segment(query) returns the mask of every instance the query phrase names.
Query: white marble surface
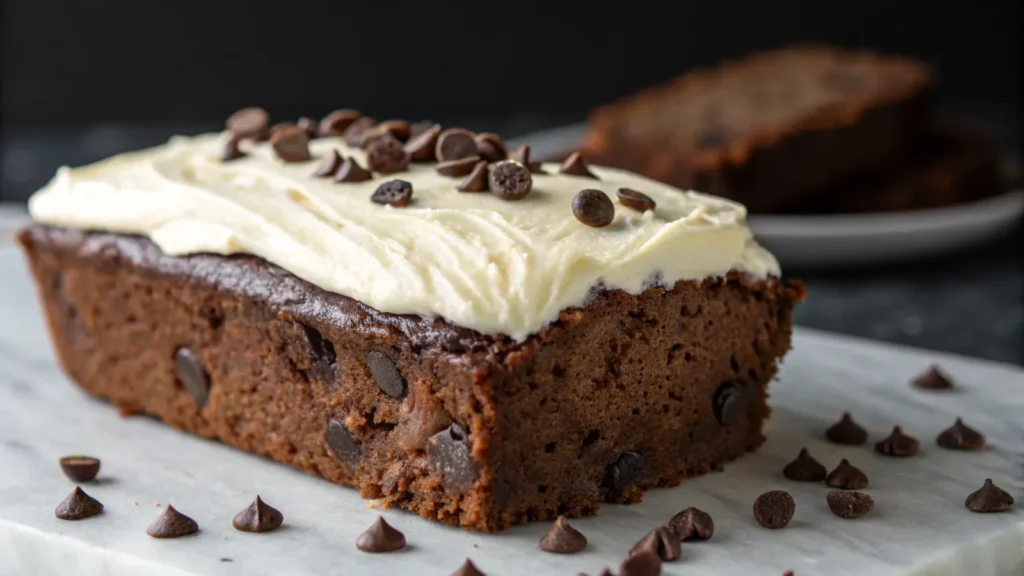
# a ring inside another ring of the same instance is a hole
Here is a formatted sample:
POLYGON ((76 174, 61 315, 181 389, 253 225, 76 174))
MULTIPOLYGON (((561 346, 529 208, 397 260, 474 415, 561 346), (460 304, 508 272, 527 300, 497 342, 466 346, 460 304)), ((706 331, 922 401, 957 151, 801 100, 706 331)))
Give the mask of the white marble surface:
POLYGON ((717 533, 711 542, 684 545, 684 560, 665 566, 664 574, 774 575, 793 569, 798 576, 941 574, 1024 575, 1024 372, 1015 367, 800 330, 774 391, 768 444, 759 452, 728 466, 725 472, 687 481, 679 488, 650 491, 644 503, 633 506, 605 506, 599 516, 572 522, 590 538, 591 546, 581 555, 562 557, 541 553, 535 544, 547 525, 522 526, 499 535, 466 534, 395 510, 382 513, 406 534, 411 547, 398 554, 373 556, 356 551, 353 540, 377 515, 352 491, 216 443, 194 439, 145 418, 120 418, 114 409, 79 392, 56 368, 21 257, 10 245, 0 245, 0 493, 0 574, 151 575, 449 574, 468 556, 490 575, 567 575, 618 564, 634 541, 682 507, 697 506, 714 515, 717 533), (848 522, 832 516, 825 505, 826 486, 788 482, 779 471, 804 445, 830 468, 844 455, 868 473, 877 509, 867 518, 848 522), (884 459, 866 447, 844 448, 824 443, 821 432, 844 410, 851 410, 876 439, 897 423, 922 440, 922 454, 906 460, 884 459), (107 506, 102 516, 75 523, 57 521, 52 510, 73 486, 57 469, 58 456, 83 452, 103 458, 100 480, 84 487, 107 506), (797 502, 796 519, 782 531, 763 530, 752 520, 751 504, 760 492, 778 488, 790 490, 797 502), (235 532, 230 519, 258 493, 284 513, 286 525, 279 532, 258 535, 235 532), (162 542, 147 537, 144 529, 160 510, 155 503, 171 503, 200 522, 202 531, 195 537, 162 542), (933 438, 958 415, 989 435, 992 448, 981 453, 953 453, 936 448, 933 438), (1019 505, 1008 514, 982 515, 967 512, 962 500, 988 476, 1016 496, 1019 505), (959 381, 959 391, 946 394, 912 391, 905 381, 932 362, 938 362, 959 381))

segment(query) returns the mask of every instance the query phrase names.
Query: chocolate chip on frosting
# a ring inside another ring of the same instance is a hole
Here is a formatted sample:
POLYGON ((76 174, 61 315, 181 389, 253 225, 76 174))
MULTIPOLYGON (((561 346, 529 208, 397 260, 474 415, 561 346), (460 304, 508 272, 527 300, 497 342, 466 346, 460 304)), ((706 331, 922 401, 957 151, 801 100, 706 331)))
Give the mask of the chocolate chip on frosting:
POLYGON ((416 162, 429 162, 434 160, 435 156, 435 150, 438 139, 442 131, 442 127, 438 124, 434 124, 415 135, 404 145, 405 149, 410 155, 411 161, 416 162))
POLYGON ((441 132, 438 138, 435 149, 435 157, 440 162, 455 160, 478 155, 478 147, 473 133, 467 130, 459 128, 451 128, 441 132))
POLYGON ((293 125, 276 130, 270 138, 270 144, 273 149, 279 158, 285 162, 292 163, 309 161, 311 157, 308 145, 309 138, 306 132, 302 129, 293 125))
POLYGON ((223 162, 227 162, 244 157, 246 154, 239 148, 240 140, 237 135, 231 135, 225 143, 221 153, 220 160, 223 162))
POLYGON ((523 199, 529 194, 532 188, 532 177, 524 165, 513 160, 507 160, 496 163, 489 171, 488 183, 491 193, 505 200, 516 201, 523 199))
POLYGON ((357 148, 363 147, 366 138, 376 133, 372 130, 376 123, 375 118, 363 116, 352 122, 345 130, 343 134, 343 138, 347 145, 357 148))
POLYGON ((480 156, 472 156, 455 160, 440 162, 435 166, 436 171, 443 175, 453 177, 459 177, 468 175, 480 160, 480 156))
POLYGON ((364 168, 353 158, 349 157, 344 160, 335 173, 334 181, 341 183, 354 183, 366 181, 372 179, 372 174, 364 168))
POLYGON ((613 203, 604 192, 594 189, 584 189, 576 194, 572 202, 572 211, 577 220, 590 227, 603 227, 609 225, 614 219, 615 212, 613 203))
POLYGON ((579 152, 573 152, 561 165, 559 172, 563 174, 577 176, 587 177, 597 179, 597 176, 591 173, 579 152))
POLYGON ((542 167, 542 163, 531 161, 531 150, 530 146, 526 144, 522 144, 519 148, 510 155, 510 159, 518 161, 522 165, 527 167, 531 174, 544 174, 542 167))
POLYGON ((627 188, 619 188, 617 192, 617 196, 621 204, 627 207, 640 212, 644 212, 654 210, 656 203, 648 196, 638 191, 627 188))
POLYGON ((413 190, 411 182, 396 179, 384 182, 374 192, 371 197, 371 202, 398 207, 406 207, 411 201, 413 190))
POLYGON ((376 128, 377 131, 388 134, 402 142, 408 141, 411 136, 411 126, 409 122, 404 120, 389 120, 379 124, 376 128))
POLYGON ((311 118, 307 117, 300 117, 296 124, 297 126, 305 131, 310 139, 314 139, 319 137, 319 127, 317 122, 311 118))
POLYGON ((323 156, 313 174, 316 177, 327 177, 332 176, 338 171, 344 160, 337 150, 331 150, 323 156))
POLYGON ((484 159, 490 162, 495 162, 507 159, 508 155, 507 150, 501 138, 497 134, 491 133, 480 133, 475 136, 479 156, 484 159))
POLYGON ((487 191, 488 187, 488 164, 486 160, 480 160, 473 166, 472 170, 464 181, 455 188, 461 192, 480 192, 487 191))
POLYGON ((320 121, 318 133, 322 136, 341 136, 357 120, 362 116, 359 111, 348 109, 334 110, 320 121))
POLYGON ((388 134, 383 134, 367 142, 367 152, 366 156, 368 167, 373 171, 385 174, 392 174, 405 170, 408 166, 410 159, 401 142, 388 134))
POLYGON ((238 138, 242 139, 265 140, 269 135, 270 118, 268 113, 263 108, 257 107, 248 107, 237 111, 230 116, 226 122, 226 129, 238 138))

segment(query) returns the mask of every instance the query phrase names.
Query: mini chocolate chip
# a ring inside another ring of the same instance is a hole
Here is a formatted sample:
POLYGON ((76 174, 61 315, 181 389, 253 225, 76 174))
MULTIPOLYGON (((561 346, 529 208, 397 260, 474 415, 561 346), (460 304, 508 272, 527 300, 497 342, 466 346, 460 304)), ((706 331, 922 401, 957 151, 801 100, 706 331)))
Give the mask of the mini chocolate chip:
POLYGON ((491 133, 478 133, 475 137, 478 149, 478 153, 480 157, 490 162, 495 162, 507 159, 508 155, 507 150, 501 138, 497 134, 491 133))
POLYGON ((991 479, 986 479, 982 487, 968 496, 965 501, 965 507, 972 512, 983 513, 990 513, 1003 512, 1009 510, 1014 504, 1014 499, 1009 493, 995 485, 991 479))
POLYGON ((405 380, 392 358, 383 352, 374 350, 367 353, 366 363, 379 389, 387 395, 393 398, 403 398, 407 391, 407 385, 405 380))
POLYGON ((384 134, 367 143, 367 165, 373 171, 385 174, 392 174, 405 170, 410 162, 409 154, 404 149, 403 144, 390 135, 384 134))
POLYGON ((166 509, 151 523, 147 529, 147 533, 150 537, 161 539, 176 538, 195 534, 199 529, 198 524, 192 519, 176 510, 172 505, 168 505, 166 509))
POLYGON ((308 148, 309 138, 306 132, 302 129, 296 126, 290 126, 277 130, 270 138, 270 144, 274 151, 280 159, 287 163, 304 162, 310 160, 311 156, 308 148))
POLYGON ((868 436, 867 431, 853 420, 849 412, 844 412, 840 420, 836 423, 827 429, 825 433, 826 439, 833 443, 843 445, 860 445, 866 443, 868 436))
POLYGON ((356 547, 363 552, 372 553, 386 553, 400 550, 406 547, 406 539, 403 533, 393 527, 379 515, 377 520, 357 538, 356 547))
POLYGON ((464 181, 455 188, 461 192, 482 192, 488 190, 488 164, 486 160, 480 160, 473 166, 472 170, 464 181))
POLYGON ((231 135, 224 144, 220 158, 221 162, 227 162, 245 157, 247 155, 239 149, 240 139, 235 135, 231 135))
POLYGON ((825 479, 827 472, 825 466, 812 457, 806 448, 803 448, 795 459, 784 467, 783 473, 786 478, 797 481, 810 482, 819 482, 825 479))
POLYGON ((317 122, 311 118, 307 117, 300 117, 296 124, 297 126, 305 131, 310 139, 316 139, 319 135, 319 127, 317 122))
POLYGON ((73 521, 85 519, 100 514, 104 508, 103 504, 86 493, 80 487, 76 486, 72 491, 55 509, 55 514, 58 519, 73 521))
POLYGON ((431 464, 451 488, 458 489, 466 488, 473 482, 475 474, 475 465, 471 454, 468 435, 464 429, 454 422, 446 429, 435 434, 428 439, 425 451, 431 464))
POLYGON ((917 439, 903 433, 899 426, 895 426, 888 437, 876 443, 875 448, 876 452, 884 455, 896 457, 906 457, 911 456, 917 453, 919 448, 919 443, 917 439))
POLYGON ((647 195, 635 190, 627 188, 618 188, 617 195, 620 203, 629 208, 642 212, 650 211, 655 209, 656 203, 647 195))
POLYGON ((316 177, 320 177, 321 178, 335 175, 343 162, 343 158, 337 150, 332 150, 324 155, 318 165, 313 174, 316 177))
POLYGON ((590 227, 603 227, 608 225, 614 220, 615 212, 614 205, 604 192, 594 189, 583 189, 574 196, 572 203, 572 211, 577 220, 590 227))
POLYGON ((333 111, 321 120, 318 131, 321 136, 341 136, 357 120, 362 117, 361 113, 355 110, 347 109, 343 109, 333 111))
POLYGON ((249 107, 238 110, 229 117, 226 122, 226 129, 239 139, 248 139, 261 140, 266 139, 269 135, 270 120, 269 115, 263 108, 257 107, 249 107))
POLYGON ((234 517, 232 524, 235 529, 240 531, 258 533, 273 531, 283 525, 283 515, 279 510, 267 504, 257 495, 252 503, 234 517))
POLYGON ((723 425, 730 425, 745 421, 749 406, 752 400, 751 386, 739 381, 725 381, 718 387, 713 397, 713 406, 716 419, 723 425))
POLYGON ((487 576, 477 568, 470 559, 467 558, 460 568, 451 574, 451 576, 487 576))
POLYGON ((181 385, 195 400, 199 406, 205 406, 209 398, 210 378, 199 355, 189 347, 181 346, 175 353, 175 367, 177 379, 181 385))
POLYGON ((362 116, 350 123, 343 133, 343 140, 351 147, 359 148, 362 147, 366 138, 375 134, 372 128, 376 125, 376 121, 373 117, 362 116))
POLYGON ((521 164, 513 160, 506 160, 497 163, 489 169, 488 184, 491 193, 504 200, 517 201, 526 197, 532 190, 532 178, 528 170, 521 164))
POLYGON ((755 501, 753 508, 754 518, 760 526, 770 529, 778 529, 785 528, 791 521, 795 513, 795 501, 789 493, 781 490, 773 490, 760 495, 755 501))
POLYGON ((404 146, 410 157, 412 162, 429 162, 434 160, 435 149, 438 138, 442 131, 442 127, 438 124, 434 124, 420 133, 413 136, 404 146))
POLYGON ((937 444, 941 447, 955 450, 974 451, 982 449, 986 443, 986 439, 984 435, 977 431, 967 426, 963 423, 961 418, 957 418, 952 426, 941 432, 937 438, 937 444))
POLYGON ((411 135, 411 126, 409 122, 402 120, 389 120, 379 124, 376 128, 378 131, 389 134, 396 139, 402 142, 408 141, 411 135))
POLYGON ((637 452, 628 451, 623 453, 607 467, 603 486, 613 492, 617 493, 634 484, 645 476, 647 471, 647 460, 637 452))
POLYGON ((869 513, 874 508, 874 501, 871 496, 857 491, 841 490, 833 490, 827 493, 826 498, 827 504, 832 513, 836 516, 845 519, 852 519, 859 518, 869 513))
POLYGON ((100 468, 100 460, 92 456, 64 456, 59 460, 61 469, 68 478, 76 482, 89 482, 95 478, 100 468))
POLYGON ((440 162, 435 166, 435 170, 440 174, 451 177, 459 177, 468 175, 473 169, 477 163, 481 160, 479 156, 472 156, 455 160, 440 162))
POLYGON ((588 168, 580 153, 574 151, 561 165, 559 172, 563 174, 569 175, 586 177, 598 179, 588 168))
POLYGON ((451 128, 441 132, 438 138, 435 149, 435 157, 440 162, 455 160, 471 156, 478 156, 478 148, 473 133, 467 130, 458 128, 451 128))
POLYGON ((661 574, 661 559, 655 554, 648 551, 629 556, 620 566, 619 571, 619 576, 657 576, 661 574))
POLYGON ((663 561, 671 562, 677 560, 681 557, 682 553, 679 535, 670 528, 665 526, 661 526, 654 529, 632 547, 630 551, 630 555, 648 552, 655 554, 663 561))
POLYGON ((579 552, 586 548, 588 542, 585 536, 569 524, 563 516, 559 516, 553 525, 541 539, 539 543, 540 549, 546 552, 561 554, 571 554, 579 552))
POLYGON ((846 458, 842 458, 836 468, 829 472, 825 479, 826 485, 835 488, 846 490, 858 490, 867 488, 869 481, 866 475, 862 471, 851 464, 846 458))
POLYGON ((954 388, 954 385, 950 378, 940 371, 938 367, 933 365, 928 370, 914 378, 911 383, 914 387, 925 390, 949 390, 954 388))
POLYGON ((545 173, 542 168, 542 163, 532 161, 530 156, 531 152, 530 146, 526 144, 523 144, 509 156, 510 159, 518 162, 527 168, 531 174, 543 174, 545 173))
POLYGON ((335 173, 334 180, 339 183, 354 183, 366 181, 372 179, 372 173, 363 168, 354 158, 350 157, 345 159, 335 173))
POLYGON ((378 204, 389 205, 395 207, 405 207, 411 202, 413 191, 412 184, 406 181, 397 179, 384 182, 377 188, 371 196, 371 201, 378 204))
POLYGON ((671 518, 668 525, 679 537, 681 541, 685 541, 700 540, 705 541, 710 539, 714 533, 714 522, 710 515, 705 512, 693 507, 681 511, 671 518))
POLYGON ((342 422, 337 419, 332 418, 328 424, 326 432, 326 441, 328 445, 334 452, 341 461, 351 466, 357 463, 361 455, 361 449, 342 422))

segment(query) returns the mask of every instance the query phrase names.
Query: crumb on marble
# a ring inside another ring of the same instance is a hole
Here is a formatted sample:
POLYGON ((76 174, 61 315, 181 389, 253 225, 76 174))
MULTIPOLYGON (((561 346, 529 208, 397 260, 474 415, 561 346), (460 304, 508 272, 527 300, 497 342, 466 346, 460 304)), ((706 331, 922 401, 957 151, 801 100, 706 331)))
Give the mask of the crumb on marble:
POLYGON ((382 507, 382 500, 378 499, 370 499, 366 504, 366 509, 376 509, 382 507))

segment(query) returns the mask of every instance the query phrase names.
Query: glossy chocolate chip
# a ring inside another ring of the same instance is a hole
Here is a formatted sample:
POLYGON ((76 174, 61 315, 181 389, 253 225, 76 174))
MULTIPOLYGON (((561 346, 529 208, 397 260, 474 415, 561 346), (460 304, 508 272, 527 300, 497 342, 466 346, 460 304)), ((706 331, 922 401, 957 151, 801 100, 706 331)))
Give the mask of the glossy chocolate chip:
POLYGON ((66 456, 59 459, 60 466, 65 475, 70 479, 76 482, 89 482, 95 478, 100 468, 100 460, 96 458, 85 456, 66 456))
POLYGON ((479 156, 468 157, 450 161, 440 162, 435 166, 435 170, 440 174, 451 177, 460 177, 468 175, 473 169, 477 163, 481 160, 479 156))
POLYGON ((554 524, 542 538, 539 543, 540 549, 546 552, 558 554, 571 554, 579 552, 586 548, 588 542, 586 537, 580 532, 569 524, 567 520, 563 516, 559 516, 556 520, 554 524))
POLYGON ((345 143, 351 147, 360 148, 363 146, 367 138, 377 133, 372 129, 376 124, 375 118, 363 116, 352 122, 344 131, 343 136, 345 143))
POLYGON ((334 180, 339 183, 353 183, 366 181, 372 179, 372 173, 364 168, 353 158, 349 157, 344 160, 335 173, 334 180))
POLYGON ((357 120, 362 116, 359 111, 348 109, 343 109, 331 112, 321 120, 318 130, 321 136, 340 136, 357 120))
POLYGON ((661 526, 654 529, 632 547, 630 551, 631 555, 647 552, 655 554, 663 561, 671 562, 679 559, 682 554, 680 536, 670 528, 666 526, 661 526))
POLYGON ((314 139, 319 137, 319 127, 317 122, 311 118, 307 117, 301 117, 296 123, 297 126, 305 131, 310 139, 314 139))
POLYGON ((372 377, 380 390, 392 398, 403 398, 407 391, 407 383, 391 357, 382 352, 374 350, 367 353, 366 362, 372 377))
POLYGON ((456 128, 451 128, 440 133, 435 147, 435 157, 440 162, 455 160, 478 155, 478 147, 473 133, 467 130, 456 128))
POLYGON ((331 150, 322 157, 313 174, 314 177, 322 178, 334 176, 342 164, 344 160, 337 150, 331 150))
POLYGON ((661 560, 657 555, 648 551, 644 551, 630 556, 620 565, 619 572, 619 576, 659 576, 661 573, 661 560))
POLYGON ((528 169, 531 174, 545 174, 541 162, 531 160, 531 150, 530 146, 526 144, 523 144, 509 155, 509 159, 517 161, 528 169))
POLYGON ((368 166, 370 170, 384 174, 392 174, 405 170, 410 162, 410 157, 400 141, 388 134, 384 134, 366 142, 367 150, 366 157, 368 166))
POLYGON ((437 433, 428 440, 426 448, 426 453, 431 464, 442 477, 448 486, 455 489, 467 488, 473 481, 475 474, 475 465, 471 454, 468 433, 459 424, 453 423, 448 428, 437 433))
POLYGON ((209 399, 210 379, 199 355, 188 346, 179 347, 175 354, 175 368, 177 378, 180 384, 195 400, 199 406, 205 406, 209 399))
POLYGON ((486 160, 480 160, 474 166, 469 174, 464 181, 455 188, 461 192, 482 192, 488 190, 488 164, 486 160))
POLYGON ((266 139, 269 135, 270 120, 269 115, 264 109, 257 107, 248 107, 237 111, 230 116, 226 122, 226 127, 232 134, 241 139, 255 139, 259 140, 266 139))
POLYGON ((868 476, 858 468, 854 466, 844 457, 834 470, 828 473, 825 479, 826 485, 843 490, 858 490, 866 488, 869 483, 868 476))
POLYGON ((151 523, 147 529, 147 534, 153 538, 164 539, 177 538, 197 533, 200 530, 198 524, 191 518, 181 513, 169 504, 166 509, 151 523))
POLYGON ((621 204, 627 207, 640 212, 644 212, 654 210, 656 206, 655 201, 645 194, 641 192, 628 188, 619 188, 617 191, 617 196, 621 204))
POLYGON ((363 552, 372 553, 384 553, 393 552, 405 548, 406 544, 406 539, 403 533, 393 527, 382 517, 378 516, 378 520, 359 536, 356 542, 356 547, 363 552))
POLYGON ((825 479, 827 474, 827 470, 824 465, 811 456, 807 449, 803 448, 795 459, 785 466, 783 470, 784 476, 791 480, 805 482, 819 482, 825 479))
POLYGON ((864 444, 867 440, 868 436, 867 431, 853 420, 849 412, 844 412, 840 420, 827 429, 825 433, 826 439, 833 443, 843 445, 847 445, 851 446, 864 444))
POLYGON ((563 174, 598 179, 598 177, 590 171, 586 163, 579 152, 573 152, 560 166, 559 172, 563 174))
POLYGON ((986 439, 984 435, 976 430, 964 424, 961 418, 956 418, 955 423, 950 427, 941 432, 936 439, 937 444, 943 448, 954 450, 975 451, 980 450, 986 446, 986 439))
POLYGON ((221 162, 228 162, 245 157, 245 153, 239 148, 240 140, 237 136, 233 135, 228 138, 223 147, 220 158, 221 162))
POLYGON ((692 507, 681 511, 672 517, 668 525, 679 537, 681 541, 702 540, 707 541, 713 536, 715 527, 712 517, 702 510, 692 507))
POLYGON ((313 328, 304 324, 300 324, 311 354, 311 365, 308 376, 327 384, 333 383, 335 379, 336 355, 333 344, 322 336, 320 332, 313 328))
POLYGON ((615 215, 615 208, 608 196, 602 191, 594 189, 583 189, 574 196, 572 203, 572 211, 577 220, 586 226, 595 227, 605 227, 613 222, 615 215))
POLYGON ((411 162, 429 162, 435 160, 435 149, 439 136, 442 131, 442 126, 435 124, 423 129, 422 132, 414 134, 404 146, 405 150, 410 156, 411 162))
POLYGON ((726 381, 721 384, 716 391, 713 398, 714 413, 721 425, 729 425, 744 421, 752 398, 751 385, 737 381, 726 381))
POLYGON ((647 462, 645 457, 636 452, 629 451, 622 454, 607 467, 603 486, 614 493, 618 493, 634 484, 645 476, 647 469, 647 462))
POLYGON ((283 524, 283 514, 275 508, 267 504, 257 495, 252 503, 234 517, 232 524, 235 529, 244 532, 261 533, 275 530, 283 524))
POLYGON ((326 433, 326 440, 328 445, 341 461, 351 466, 357 463, 361 455, 361 449, 342 422, 337 419, 330 419, 326 433))
POLYGON ((80 487, 76 486, 73 490, 55 509, 55 516, 59 519, 63 520, 76 521, 98 515, 103 511, 104 505, 86 493, 80 487))
POLYGON ((480 133, 475 136, 477 144, 479 156, 484 159, 490 162, 495 162, 507 159, 508 155, 507 150, 501 138, 497 134, 489 133, 480 133))
POLYGON ((276 154, 283 162, 290 163, 304 162, 311 159, 311 155, 309 149, 309 137, 305 130, 293 125, 276 130, 271 136, 269 143, 276 154))
POLYGON ((406 142, 411 137, 412 127, 408 121, 402 120, 388 120, 377 125, 376 130, 380 132, 389 134, 396 139, 402 142, 406 142))

